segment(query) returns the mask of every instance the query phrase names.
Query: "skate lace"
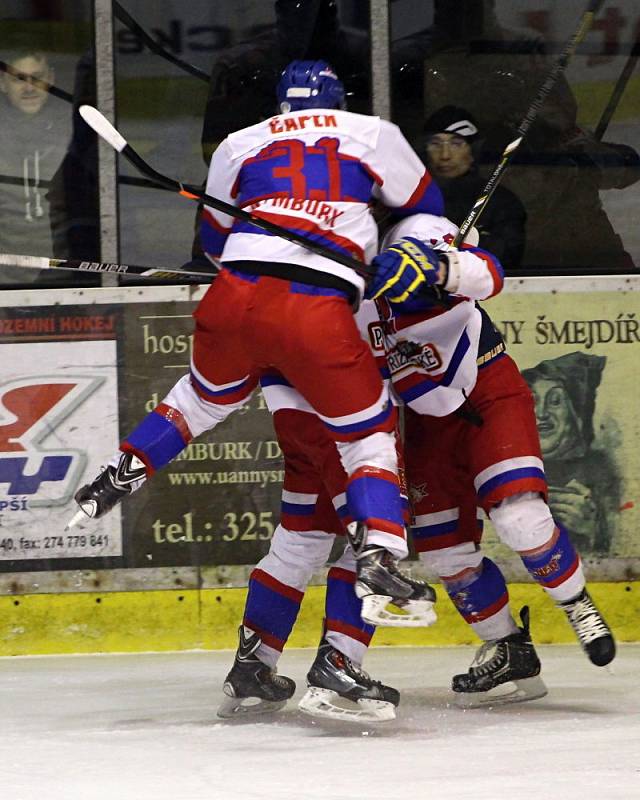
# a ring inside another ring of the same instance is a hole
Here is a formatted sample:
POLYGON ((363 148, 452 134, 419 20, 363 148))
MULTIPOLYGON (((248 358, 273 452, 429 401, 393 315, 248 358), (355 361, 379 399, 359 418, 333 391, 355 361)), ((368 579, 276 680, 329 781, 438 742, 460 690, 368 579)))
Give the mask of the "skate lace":
POLYGON ((382 686, 382 684, 378 681, 373 680, 367 672, 361 667, 353 662, 352 660, 340 653, 339 656, 338 663, 342 662, 346 670, 351 673, 354 677, 364 685, 375 686, 382 686))
POLYGON ((271 671, 271 676, 273 683, 274 683, 281 688, 288 688, 289 684, 288 680, 285 677, 279 676, 275 670, 271 671))
POLYGON ((588 644, 597 639, 610 634, 609 630, 600 615, 598 611, 589 599, 587 598, 577 602, 572 606, 567 608, 567 613, 569 617, 570 621, 581 641, 588 644))
POLYGON ((389 572, 399 577, 411 585, 423 587, 426 586, 426 582, 418 579, 413 578, 410 574, 405 571, 400 569, 395 561, 390 557, 385 565, 389 572))
POLYGON ((501 663, 504 657, 504 643, 499 641, 487 641, 482 644, 476 653, 470 669, 475 675, 483 676, 493 671, 494 667, 501 663), (495 652, 490 658, 488 653, 495 647, 495 652))

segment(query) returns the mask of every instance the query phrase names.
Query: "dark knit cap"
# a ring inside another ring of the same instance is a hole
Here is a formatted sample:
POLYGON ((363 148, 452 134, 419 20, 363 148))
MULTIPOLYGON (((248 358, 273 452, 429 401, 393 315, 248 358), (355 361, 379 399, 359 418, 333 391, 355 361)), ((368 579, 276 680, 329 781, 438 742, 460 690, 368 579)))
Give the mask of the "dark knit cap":
POLYGON ((454 134, 463 138, 471 143, 477 138, 479 133, 477 123, 474 117, 467 111, 463 108, 451 105, 447 105, 434 112, 426 121, 423 129, 425 134, 429 136, 441 133, 445 133, 454 134))

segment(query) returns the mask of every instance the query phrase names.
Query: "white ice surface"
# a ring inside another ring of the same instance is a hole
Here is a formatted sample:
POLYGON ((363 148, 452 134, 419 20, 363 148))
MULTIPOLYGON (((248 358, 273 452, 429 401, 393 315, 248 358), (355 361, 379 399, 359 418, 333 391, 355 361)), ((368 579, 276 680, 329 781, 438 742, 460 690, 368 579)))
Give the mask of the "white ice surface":
MULTIPOLYGON (((499 708, 464 711, 449 705, 449 676, 469 666, 472 648, 373 648, 364 664, 372 674, 403 691, 398 720, 375 727, 313 720, 297 711, 294 703, 278 715, 256 721, 221 721, 214 716, 221 685, 232 659, 232 652, 11 658, 0 659, 0 799, 5 800, 206 800, 452 800, 633 800, 640 797, 640 645, 622 645, 611 671, 592 667, 576 646, 539 647, 549 695, 541 700, 499 708)), ((302 695, 305 674, 314 654, 311 650, 290 650, 281 660, 281 672, 299 681, 295 699, 302 695)))

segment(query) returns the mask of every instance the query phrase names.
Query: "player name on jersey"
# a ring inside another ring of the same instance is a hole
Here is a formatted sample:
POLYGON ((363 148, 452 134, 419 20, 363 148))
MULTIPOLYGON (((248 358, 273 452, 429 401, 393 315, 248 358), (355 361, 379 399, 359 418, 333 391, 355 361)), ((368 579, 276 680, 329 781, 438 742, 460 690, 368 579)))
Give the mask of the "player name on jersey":
POLYGON ((320 113, 316 114, 301 115, 296 117, 291 116, 281 117, 276 116, 269 120, 269 127, 272 134, 293 131, 305 130, 305 128, 337 128, 337 122, 335 114, 320 113))

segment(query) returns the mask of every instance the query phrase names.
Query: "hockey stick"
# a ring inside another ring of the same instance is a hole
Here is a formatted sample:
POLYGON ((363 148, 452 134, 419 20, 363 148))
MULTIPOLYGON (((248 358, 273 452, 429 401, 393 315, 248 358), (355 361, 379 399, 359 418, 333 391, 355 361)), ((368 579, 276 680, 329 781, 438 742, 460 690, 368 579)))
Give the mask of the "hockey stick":
POLYGON ((462 223, 451 246, 459 247, 464 241, 468 232, 478 219, 489 201, 510 161, 536 118, 541 107, 554 86, 558 78, 565 70, 578 45, 586 35, 592 24, 595 16, 603 4, 605 0, 590 0, 587 8, 582 15, 579 25, 576 31, 568 41, 563 51, 553 65, 534 99, 525 114, 517 130, 517 138, 507 145, 496 168, 488 180, 482 192, 466 218, 462 223))
POLYGON ((170 270, 140 266, 66 259, 54 259, 50 258, 24 255, 0 254, 0 266, 14 266, 41 270, 49 269, 77 270, 86 272, 107 273, 115 273, 119 275, 130 275, 157 280, 178 280, 187 278, 202 279, 200 282, 204 283, 212 280, 217 273, 191 270, 170 270))
POLYGON ((123 23, 129 30, 137 35, 151 51, 165 59, 192 75, 208 83, 210 78, 208 74, 193 65, 186 62, 167 51, 148 34, 129 14, 116 0, 114 0, 113 5, 114 13, 115 17, 123 23))
POLYGON ((620 100, 626 89, 627 84, 634 70, 640 54, 640 26, 638 26, 638 34, 634 43, 630 54, 617 81, 610 98, 595 129, 594 138, 600 142, 614 114, 620 100))
MULTIPOLYGON (((120 184, 142 188, 147 188, 165 191, 172 191, 166 187, 148 179, 138 178, 133 176, 119 175, 116 181, 120 184)), ((24 186, 24 177, 20 177, 0 174, 0 184, 19 186, 24 186)), ((52 180, 46 179, 40 179, 39 183, 39 187, 47 189, 52 186, 52 180)))
POLYGON ((281 238, 301 246, 311 252, 350 268, 366 279, 375 275, 375 270, 359 260, 329 249, 302 235, 282 227, 209 195, 197 187, 179 182, 155 170, 128 144, 126 140, 116 129, 97 109, 89 105, 82 105, 79 110, 81 116, 89 126, 118 152, 124 156, 143 174, 160 184, 187 198, 204 204, 237 219, 244 221, 281 238))
MULTIPOLYGON (((498 164, 459 229, 451 244, 452 248, 459 248, 464 242, 467 235, 486 207, 513 155, 536 118, 540 109, 559 77, 566 68, 573 53, 590 28, 595 15, 605 0, 591 0, 581 18, 579 26, 550 70, 545 80, 528 109, 517 131, 519 137, 507 145, 498 164)), ((409 358, 421 352, 421 346, 409 340, 398 344, 398 350, 405 356, 409 358)), ((439 306, 450 307, 447 293, 443 291, 435 292, 432 287, 423 291, 439 306)))

